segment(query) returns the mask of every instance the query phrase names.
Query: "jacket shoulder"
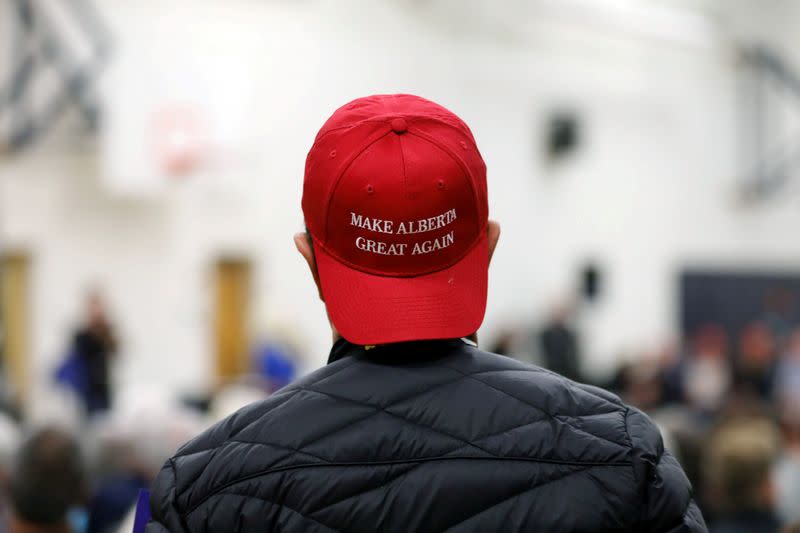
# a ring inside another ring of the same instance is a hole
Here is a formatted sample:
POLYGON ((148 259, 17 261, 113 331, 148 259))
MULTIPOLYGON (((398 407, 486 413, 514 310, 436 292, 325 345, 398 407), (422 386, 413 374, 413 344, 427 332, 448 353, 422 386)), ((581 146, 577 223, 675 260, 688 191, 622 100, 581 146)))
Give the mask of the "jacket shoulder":
MULTIPOLYGON (((181 531, 178 523, 171 524, 179 516, 196 506, 196 499, 190 496, 207 494, 214 490, 214 486, 226 481, 225 477, 234 478, 243 474, 234 467, 241 462, 237 460, 229 461, 259 439, 247 439, 237 440, 240 434, 250 429, 258 430, 259 424, 270 418, 281 419, 281 407, 289 403, 310 384, 323 380, 347 367, 352 363, 345 360, 323 367, 273 394, 264 400, 250 404, 216 423, 181 446, 171 458, 167 460, 153 483, 150 501, 154 519, 167 523, 170 531, 181 531), (208 477, 209 466, 216 471, 214 476, 208 477)), ((268 444, 274 440, 262 436, 260 444, 265 448, 260 455, 266 462, 273 461, 279 451, 285 457, 292 452, 291 447, 268 444)), ((247 466, 252 467, 254 462, 248 461, 247 466)))
MULTIPOLYGON (((480 357, 492 365, 517 368, 521 371, 533 372, 534 378, 525 384, 536 391, 545 390, 555 398, 554 410, 559 418, 569 412, 571 428, 591 433, 590 441, 595 437, 624 444, 626 448, 625 462, 629 463, 639 500, 641 513, 637 521, 645 531, 707 531, 702 515, 693 498, 693 489, 681 466, 665 448, 660 430, 650 417, 638 409, 624 403, 615 395, 601 388, 574 382, 555 373, 523 363, 499 361, 496 355, 483 353, 480 357), (617 419, 601 414, 607 412, 622 416, 622 427, 617 427, 617 419), (591 423, 598 420, 603 420, 599 425, 591 423)), ((512 381, 508 380, 503 384, 511 389, 515 388, 512 381)), ((538 392, 531 392, 532 396, 537 397, 538 392)))
POLYGON ((599 414, 605 412, 624 412, 628 408, 617 395, 598 387, 573 381, 561 375, 533 364, 523 362, 512 358, 474 349, 467 370, 471 377, 495 385, 502 386, 504 391, 522 394, 524 398, 540 406, 547 402, 552 408, 553 412, 563 415, 599 414))

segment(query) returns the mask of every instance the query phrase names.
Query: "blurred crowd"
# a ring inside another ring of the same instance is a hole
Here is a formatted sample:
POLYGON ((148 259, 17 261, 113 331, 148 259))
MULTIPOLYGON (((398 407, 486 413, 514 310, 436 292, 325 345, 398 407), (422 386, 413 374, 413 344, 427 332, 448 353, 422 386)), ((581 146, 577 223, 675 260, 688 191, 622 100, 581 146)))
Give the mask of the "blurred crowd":
POLYGON ((51 396, 47 414, 33 417, 22 413, 11 401, 0 402, 0 532, 21 533, 53 532, 86 533, 129 532, 133 530, 135 505, 142 490, 148 488, 166 460, 183 444, 211 425, 248 404, 262 399, 294 379, 299 358, 291 343, 273 339, 256 343, 251 354, 249 372, 218 384, 206 394, 181 396, 150 383, 114 390, 111 370, 118 356, 114 328, 100 291, 92 290, 86 296, 84 315, 73 333, 65 342, 64 352, 50 378, 51 396))
POLYGON ((545 326, 532 330, 510 330, 498 337, 493 349, 498 352, 532 354, 535 361, 571 378, 601 386, 618 394, 625 401, 648 413, 661 428, 666 447, 678 458, 692 482, 697 500, 712 531, 724 532, 790 531, 800 522, 800 325, 783 320, 756 318, 733 332, 719 323, 705 323, 690 331, 678 342, 669 342, 657 349, 628 355, 608 379, 598 380, 583 374, 577 321, 568 307, 555 310, 545 326))
MULTIPOLYGON (((10 413, 0 413, 0 532, 20 533, 31 532, 69 532, 74 533, 129 532, 133 530, 134 508, 141 489, 147 489, 167 458, 180 446, 212 424, 248 404, 265 398, 271 392, 271 384, 255 375, 248 375, 221 386, 209 396, 179 398, 155 387, 140 387, 116 392, 108 409, 90 414, 83 405, 78 422, 71 416, 32 425, 10 413)), ((63 405, 53 410, 68 412, 63 405)))
MULTIPOLYGON (((627 402, 649 413, 661 428, 666 446, 678 458, 690 478, 711 530, 721 532, 788 531, 800 521, 800 325, 756 319, 736 332, 711 322, 698 327, 679 342, 668 343, 656 350, 628 357, 607 380, 596 380, 584 371, 578 322, 570 305, 558 307, 543 324, 508 330, 486 348, 510 356, 533 357, 538 363, 574 379, 594 383, 616 392, 627 402)), ((0 532, 72 531, 93 533, 131 531, 134 507, 140 490, 148 487, 165 460, 185 441, 237 409, 265 397, 294 378, 300 356, 295 349, 278 342, 263 342, 254 348, 250 373, 216 387, 208 396, 176 398, 173 392, 147 387, 112 392, 108 375, 116 349, 115 333, 99 292, 87 295, 85 318, 70 339, 60 365, 54 371, 53 386, 72 399, 79 414, 30 427, 10 408, 0 415, 0 532)))
POLYGON ((754 321, 732 334, 716 324, 704 325, 693 332, 681 343, 635 359, 621 367, 607 386, 631 403, 648 412, 660 425, 691 479, 707 519, 718 531, 776 531, 779 525, 800 521, 800 326, 785 332, 771 328, 766 322, 754 321))

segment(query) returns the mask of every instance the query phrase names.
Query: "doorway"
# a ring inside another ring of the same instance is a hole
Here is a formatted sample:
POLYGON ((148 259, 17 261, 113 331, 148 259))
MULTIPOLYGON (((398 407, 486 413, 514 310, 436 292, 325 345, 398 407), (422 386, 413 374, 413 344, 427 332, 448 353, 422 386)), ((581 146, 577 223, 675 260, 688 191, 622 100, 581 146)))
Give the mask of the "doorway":
POLYGON ((23 252, 7 252, 0 255, 0 351, 3 369, 9 389, 8 398, 17 405, 23 405, 28 393, 28 363, 30 359, 29 346, 29 319, 30 267, 31 261, 29 255, 23 252))
POLYGON ((214 290, 215 374, 217 383, 222 384, 241 375, 249 370, 249 315, 252 266, 248 258, 226 257, 216 261, 214 268, 214 290))

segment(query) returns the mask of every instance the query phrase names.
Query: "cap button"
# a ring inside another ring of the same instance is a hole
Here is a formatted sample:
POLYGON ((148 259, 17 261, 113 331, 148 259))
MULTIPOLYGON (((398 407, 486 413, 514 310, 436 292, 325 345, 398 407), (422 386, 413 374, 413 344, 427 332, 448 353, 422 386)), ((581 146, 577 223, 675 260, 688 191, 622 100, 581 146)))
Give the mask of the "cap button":
POLYGON ((405 119, 399 117, 392 119, 390 124, 393 131, 397 134, 401 134, 407 131, 407 124, 405 119))

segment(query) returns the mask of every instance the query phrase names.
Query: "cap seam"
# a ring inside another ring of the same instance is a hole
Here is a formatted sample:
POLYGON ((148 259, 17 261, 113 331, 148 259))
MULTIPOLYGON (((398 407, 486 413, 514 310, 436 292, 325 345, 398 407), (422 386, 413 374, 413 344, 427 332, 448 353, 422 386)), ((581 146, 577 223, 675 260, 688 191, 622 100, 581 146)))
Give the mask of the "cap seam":
MULTIPOLYGON (((479 205, 480 199, 475 185, 473 182, 473 176, 464 162, 454 153, 447 147, 442 145, 434 138, 426 134, 409 130, 410 134, 426 140, 441 150, 457 163, 466 177, 472 192, 476 205, 479 205)), ((488 220, 488 192, 486 210, 487 218, 488 220)))
POLYGON ((398 139, 400 150, 401 164, 403 176, 403 194, 406 198, 408 194, 408 178, 406 170, 405 157, 402 138, 402 135, 398 135, 398 139))
POLYGON ((325 241, 327 241, 328 233, 330 205, 332 202, 338 187, 344 175, 358 157, 371 146, 379 141, 391 133, 391 130, 379 134, 375 139, 369 140, 359 149, 354 151, 349 161, 346 162, 334 180, 333 186, 325 204, 324 220, 325 228, 325 241))

